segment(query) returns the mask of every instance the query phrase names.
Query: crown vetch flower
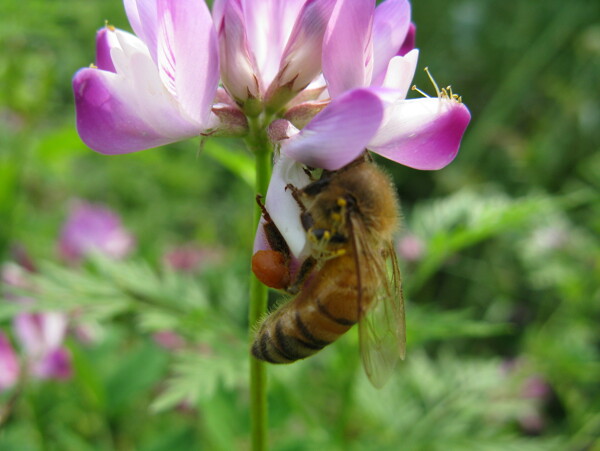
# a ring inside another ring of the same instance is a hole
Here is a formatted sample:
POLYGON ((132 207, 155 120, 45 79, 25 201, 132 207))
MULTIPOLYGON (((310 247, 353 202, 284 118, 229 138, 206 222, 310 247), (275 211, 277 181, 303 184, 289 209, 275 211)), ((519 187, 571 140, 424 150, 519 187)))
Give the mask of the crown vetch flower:
MULTIPOLYGON (((438 97, 406 100, 406 96, 413 78, 418 58, 418 49, 407 51, 414 42, 414 28, 410 22, 410 5, 407 0, 387 0, 375 8, 374 0, 338 0, 332 15, 323 41, 323 75, 327 83, 327 92, 332 100, 356 88, 367 89, 380 100, 383 110, 383 118, 365 147, 385 157, 404 165, 423 170, 441 169, 452 161, 457 153, 462 136, 470 119, 470 113, 463 103, 448 88, 440 90, 436 87, 438 97)), ((307 137, 302 129, 294 139, 294 155, 289 152, 290 142, 282 142, 282 152, 302 163, 333 170, 338 169, 356 158, 362 150, 354 146, 347 147, 344 153, 337 153, 337 158, 330 157, 326 144, 332 140, 325 134, 321 134, 321 152, 317 155, 297 150, 303 147, 303 141, 308 138, 312 147, 315 140, 314 136, 307 137)), ((376 122, 379 118, 371 118, 364 114, 364 120, 376 122)))
POLYGON ((102 206, 80 201, 73 208, 62 229, 59 242, 59 252, 65 260, 74 263, 80 261, 87 253, 98 252, 115 259, 123 258, 131 252, 135 243, 134 237, 124 228, 118 215, 112 211, 102 206))
POLYGON ((221 75, 224 86, 237 103, 244 106, 244 110, 250 115, 257 114, 265 106, 274 113, 314 80, 321 71, 321 52, 323 37, 336 0, 288 0, 284 2, 272 0, 216 0, 213 9, 213 15, 219 38, 221 75))
POLYGON ((79 70, 73 78, 78 132, 88 146, 101 153, 116 154, 131 152, 161 145, 198 135, 218 125, 217 117, 211 111, 219 80, 217 41, 209 10, 202 0, 124 0, 125 8, 131 25, 137 36, 107 25, 97 33, 97 57, 95 66, 79 70))
POLYGON ((35 377, 41 379, 68 379, 71 375, 71 364, 69 352, 62 346, 67 327, 67 319, 66 315, 56 312, 46 313, 23 313, 16 316, 13 322, 15 333, 24 351, 28 361, 30 373, 35 377))
MULTIPOLYGON (((272 134, 280 140, 280 158, 275 165, 266 200, 266 206, 273 220, 284 236, 293 254, 298 258, 306 249, 306 237, 299 220, 299 208, 286 187, 289 182, 301 187, 310 182, 303 172, 302 165, 333 170, 337 170, 357 158, 366 148, 398 163, 421 170, 441 169, 452 161, 456 155, 464 132, 470 120, 470 113, 458 96, 454 95, 449 87, 441 90, 434 84, 437 94, 435 98, 406 99, 417 63, 418 50, 414 49, 415 28, 410 21, 410 5, 407 0, 387 0, 376 7, 374 0, 338 0, 332 13, 323 41, 323 74, 327 89, 318 96, 322 111, 315 115, 301 130, 296 129, 293 118, 287 117, 292 123, 286 125, 274 124, 278 131, 272 134), (355 117, 347 110, 356 108, 355 117)), ((255 244, 255 250, 268 248, 259 226, 255 244)))
MULTIPOLYGON (((63 346, 68 320, 66 314, 58 312, 46 312, 42 313, 20 313, 13 318, 13 328, 16 339, 24 354, 24 363, 27 367, 27 372, 37 379, 68 379, 71 374, 71 361, 69 351, 63 346)), ((6 284, 5 295, 8 300, 25 305, 37 302, 34 298, 17 295, 11 292, 10 287, 13 287, 35 291, 35 285, 26 277, 29 273, 26 269, 16 264, 5 264, 2 268, 2 280, 6 284)), ((7 343, 2 344, 0 335, 0 391, 2 387, 2 365, 7 366, 13 372, 7 375, 8 380, 16 376, 14 366, 7 343)))

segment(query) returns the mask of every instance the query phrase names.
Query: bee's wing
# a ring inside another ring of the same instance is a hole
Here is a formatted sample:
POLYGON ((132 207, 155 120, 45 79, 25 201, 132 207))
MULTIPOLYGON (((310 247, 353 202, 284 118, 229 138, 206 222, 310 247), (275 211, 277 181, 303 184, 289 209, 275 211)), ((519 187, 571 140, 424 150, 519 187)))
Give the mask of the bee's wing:
POLYGON ((365 372, 373 385, 380 389, 388 380, 399 358, 404 359, 406 347, 404 298, 402 294, 401 279, 396 254, 391 243, 387 244, 385 248, 374 248, 368 243, 366 234, 360 221, 352 220, 352 233, 359 288, 359 331, 360 351, 365 372), (367 301, 372 295, 372 302, 367 301))

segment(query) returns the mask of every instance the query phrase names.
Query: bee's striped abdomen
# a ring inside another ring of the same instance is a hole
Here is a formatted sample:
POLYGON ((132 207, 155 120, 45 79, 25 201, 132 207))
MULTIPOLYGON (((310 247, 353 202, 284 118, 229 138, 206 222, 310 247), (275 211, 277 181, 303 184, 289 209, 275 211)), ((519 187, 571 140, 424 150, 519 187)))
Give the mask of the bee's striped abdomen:
POLYGON ((312 355, 334 341, 356 323, 358 319, 357 298, 354 271, 348 271, 348 266, 344 264, 345 257, 340 257, 326 264, 304 288, 297 297, 271 314, 262 325, 257 334, 252 347, 252 353, 257 358, 272 363, 289 363, 312 355))

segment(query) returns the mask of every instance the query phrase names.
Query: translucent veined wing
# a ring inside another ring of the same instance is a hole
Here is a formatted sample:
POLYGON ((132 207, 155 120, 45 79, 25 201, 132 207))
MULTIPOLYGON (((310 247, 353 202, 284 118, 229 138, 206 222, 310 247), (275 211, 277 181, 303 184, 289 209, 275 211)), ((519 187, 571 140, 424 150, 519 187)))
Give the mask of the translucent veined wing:
POLYGON ((406 348, 404 300, 402 293, 401 278, 396 255, 391 243, 385 243, 384 247, 374 248, 370 241, 361 221, 351 217, 351 226, 358 277, 359 297, 359 333, 360 351, 364 369, 373 386, 380 388, 387 382, 400 358, 404 359, 406 348))

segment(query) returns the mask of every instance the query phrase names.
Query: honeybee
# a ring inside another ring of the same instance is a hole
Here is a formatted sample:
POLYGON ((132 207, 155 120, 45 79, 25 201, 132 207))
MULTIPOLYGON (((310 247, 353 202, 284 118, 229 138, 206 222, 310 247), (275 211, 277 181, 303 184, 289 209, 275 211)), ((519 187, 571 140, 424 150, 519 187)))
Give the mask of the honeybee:
POLYGON ((405 357, 405 316, 400 274, 391 238, 399 224, 399 207, 395 190, 389 176, 376 166, 366 155, 337 171, 324 171, 320 178, 301 189, 288 185, 301 211, 301 222, 310 244, 310 255, 303 263, 293 279, 288 277, 289 253, 285 241, 270 219, 264 206, 265 233, 273 250, 256 253, 253 260, 253 270, 259 279, 276 288, 283 288, 296 296, 268 316, 259 328, 252 346, 252 353, 256 358, 272 363, 289 363, 311 356, 337 339, 358 322, 360 349, 363 365, 367 375, 374 386, 380 388, 387 380, 399 358, 405 357))

